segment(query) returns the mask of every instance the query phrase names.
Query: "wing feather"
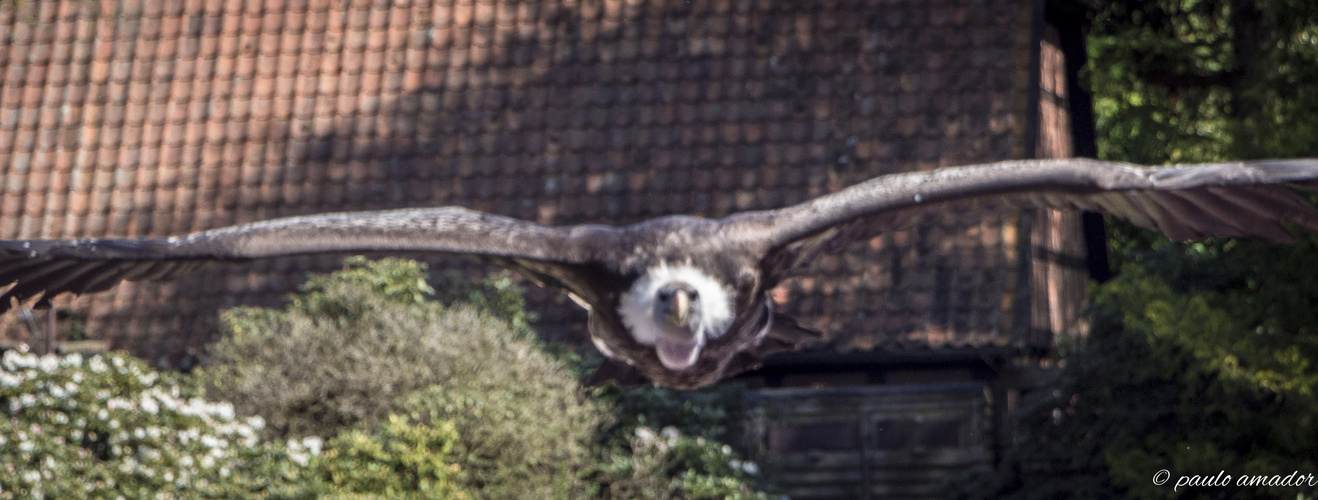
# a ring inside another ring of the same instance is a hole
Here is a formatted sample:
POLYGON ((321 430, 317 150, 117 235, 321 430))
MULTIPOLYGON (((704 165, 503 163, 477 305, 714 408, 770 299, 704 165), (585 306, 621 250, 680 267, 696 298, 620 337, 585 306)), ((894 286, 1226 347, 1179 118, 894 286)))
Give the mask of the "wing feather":
MULTIPOLYGON (((873 179, 829 195, 781 209, 738 214, 722 219, 725 235, 744 244, 760 244, 772 265, 789 260, 775 257, 777 253, 789 251, 794 242, 812 238, 856 221, 883 221, 879 214, 968 199, 985 200, 984 207, 999 207, 1006 204, 1061 209, 1092 209, 1131 220, 1142 226, 1157 229, 1176 239, 1193 239, 1211 236, 1258 236, 1286 241, 1292 236, 1282 223, 1294 223, 1318 231, 1318 214, 1291 186, 1312 189, 1318 186, 1318 160, 1308 159, 1223 163, 1152 168, 1086 159, 1064 159, 1003 162, 892 175, 873 179)), ((835 237, 846 239, 868 238, 890 228, 866 223, 867 232, 841 231, 835 237)))
MULTIPOLYGON (((103 264, 87 275, 85 279, 72 282, 66 290, 78 294, 96 293, 108 290, 120 282, 124 264, 120 262, 110 262, 103 264), (82 285, 76 289, 73 285, 82 285)), ((55 287, 50 290, 58 290, 55 287)))
POLYGON ((1144 209, 1147 205, 1133 198, 1139 197, 1136 193, 1119 192, 1096 194, 1091 197, 1097 202, 1097 211, 1104 213, 1122 216, 1133 223, 1142 227, 1153 229, 1157 227, 1152 214, 1144 209))
MULTIPOLYGON (((1195 208, 1171 192, 1158 193, 1157 197, 1146 192, 1136 192, 1151 204, 1158 206, 1161 210, 1161 217, 1156 218, 1158 229, 1173 239, 1180 240, 1189 240, 1199 238, 1214 230, 1208 226, 1208 222, 1217 223, 1219 221, 1210 221, 1197 212, 1195 208)), ((1220 227, 1220 223, 1217 228, 1217 232, 1227 232, 1229 228, 1220 227)))
POLYGON ((16 240, 0 241, 0 286, 13 284, 0 298, 0 313, 10 308, 12 299, 23 301, 41 292, 43 301, 64 292, 87 293, 106 290, 118 282, 168 279, 212 261, 236 261, 294 255, 376 252, 428 252, 475 255, 542 263, 546 266, 585 264, 599 257, 603 242, 614 234, 614 229, 602 226, 550 227, 455 207, 343 213, 284 218, 216 229, 179 237, 148 239, 16 240))
MULTIPOLYGON (((1242 236, 1251 234, 1254 230, 1245 218, 1241 217, 1242 212, 1238 203, 1230 197, 1223 197, 1220 192, 1216 194, 1205 189, 1190 189, 1174 192, 1176 196, 1213 219, 1222 222, 1220 236, 1242 236)), ((1206 232, 1201 236, 1213 236, 1214 234, 1206 232)))
POLYGON ((64 274, 71 268, 77 267, 80 262, 72 261, 48 260, 16 270, 22 272, 22 280, 11 279, 6 283, 17 283, 7 291, 3 299, 7 306, 11 296, 21 302, 45 290, 43 283, 53 281, 59 281, 64 274))

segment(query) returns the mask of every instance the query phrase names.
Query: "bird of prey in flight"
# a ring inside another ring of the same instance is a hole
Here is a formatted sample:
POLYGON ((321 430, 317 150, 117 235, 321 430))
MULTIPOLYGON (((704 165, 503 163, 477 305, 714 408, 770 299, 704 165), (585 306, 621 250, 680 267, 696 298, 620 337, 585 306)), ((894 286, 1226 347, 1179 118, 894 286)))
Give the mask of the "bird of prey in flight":
POLYGON ((81 294, 106 290, 121 281, 169 279, 205 263, 328 253, 432 252, 475 256, 515 269, 546 285, 561 288, 588 309, 592 341, 617 369, 627 365, 654 383, 677 388, 697 388, 753 367, 766 354, 795 348, 817 335, 776 312, 765 294, 821 253, 901 227, 927 207, 954 202, 984 210, 1026 206, 1096 211, 1121 217, 1181 240, 1218 236, 1257 236, 1283 241, 1291 239, 1287 222, 1318 230, 1318 213, 1287 184, 1318 190, 1318 160, 1284 160, 1191 165, 1154 168, 1085 159, 1002 162, 882 176, 790 207, 734 214, 720 219, 673 215, 622 227, 587 225, 553 227, 454 207, 335 213, 282 218, 166 238, 128 239, 0 240, 0 285, 13 284, 0 298, 0 312, 36 295, 38 308, 62 292, 81 294))

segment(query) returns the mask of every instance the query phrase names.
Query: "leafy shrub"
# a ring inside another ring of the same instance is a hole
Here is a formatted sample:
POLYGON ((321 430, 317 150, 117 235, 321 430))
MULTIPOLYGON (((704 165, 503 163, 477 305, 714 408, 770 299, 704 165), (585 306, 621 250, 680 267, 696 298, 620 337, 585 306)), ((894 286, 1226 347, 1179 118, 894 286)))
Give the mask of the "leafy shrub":
MULTIPOLYGON (((0 409, 9 415, 0 425, 0 498, 144 498, 149 496, 231 498, 290 498, 299 495, 298 482, 304 479, 303 469, 313 454, 300 442, 262 442, 258 435, 263 424, 260 418, 237 418, 232 405, 191 398, 176 383, 157 374, 138 360, 119 353, 86 357, 75 354, 64 357, 30 355, 8 350, 0 363, 0 409)), ((315 439, 307 442, 315 450, 315 439)))
POLYGON ((1313 487, 1228 487, 1171 489, 1180 476, 1214 475, 1281 475, 1318 468, 1313 452, 1318 443, 1318 372, 1310 362, 1318 352, 1312 336, 1318 321, 1318 280, 1310 270, 1318 269, 1318 258, 1311 239, 1307 248, 1281 249, 1258 242, 1232 241, 1185 245, 1162 243, 1151 250, 1127 252, 1128 263, 1117 278, 1096 288, 1092 332, 1086 346, 1070 357, 1058 380, 1024 400, 1016 427, 1019 433, 1000 470, 983 470, 955 482, 955 498, 1210 498, 1271 498, 1314 495, 1313 487), (1150 480, 1162 468, 1172 473, 1171 483, 1159 486, 1150 480))
POLYGON ((604 498, 617 499, 649 498, 658 499, 714 499, 745 500, 770 498, 766 493, 755 490, 751 485, 757 478, 758 468, 753 462, 741 460, 730 446, 700 437, 685 436, 672 427, 665 428, 659 435, 647 427, 639 427, 630 441, 630 453, 625 455, 613 455, 611 462, 602 467, 598 478, 604 498))
POLYGON ((447 375, 432 362, 440 351, 460 349, 441 335, 416 334, 427 318, 409 313, 413 307, 424 308, 424 297, 430 290, 421 277, 421 265, 411 261, 385 260, 368 265, 352 260, 349 269, 326 276, 313 276, 291 300, 287 310, 240 308, 224 312, 225 337, 208 347, 208 364, 196 374, 209 397, 232 401, 241 413, 262 415, 268 421, 267 435, 279 437, 294 435, 331 435, 348 426, 372 427, 389 414, 393 399, 441 380, 447 375))
POLYGON ((628 447, 639 428, 674 428, 683 435, 695 436, 737 445, 745 438, 738 431, 742 426, 744 414, 741 404, 745 399, 745 387, 737 383, 722 383, 712 387, 694 391, 681 392, 668 388, 649 385, 624 387, 609 384, 597 390, 597 397, 613 406, 614 420, 612 426, 605 430, 599 439, 606 447, 620 450, 628 447))
MULTIPOLYGON (((605 414, 604 406, 587 398, 571 369, 546 354, 528 331, 463 304, 450 307, 422 299, 429 293, 420 264, 395 258, 371 263, 353 259, 345 271, 313 278, 283 311, 249 308, 232 311, 225 316, 229 335, 211 347, 211 365, 200 371, 209 396, 232 400, 242 413, 263 415, 273 436, 330 435, 342 429, 374 429, 391 413, 405 414, 415 422, 451 421, 459 435, 453 450, 464 471, 464 484, 480 498, 563 498, 581 496, 585 483, 577 477, 592 461, 591 441, 605 414)), ((519 318, 520 292, 503 287, 485 304, 502 308, 506 317, 519 318)))
POLYGON ((578 498, 588 486, 577 477, 593 464, 594 452, 590 443, 604 415, 604 408, 597 403, 581 398, 580 385, 560 368, 555 371, 544 371, 549 360, 542 352, 524 351, 527 356, 541 359, 525 359, 506 364, 491 364, 476 376, 417 391, 400 401, 402 409, 416 421, 442 419, 454 423, 461 439, 455 447, 469 475, 468 485, 480 489, 480 498, 578 498), (488 373, 503 369, 509 370, 501 376, 488 373))
POLYGON ((391 416, 378 435, 371 435, 355 430, 340 434, 331 441, 327 450, 317 461, 317 473, 321 479, 330 485, 322 495, 355 499, 440 498, 458 500, 471 498, 471 494, 461 489, 460 484, 464 478, 460 465, 451 462, 452 451, 458 438, 457 431, 451 422, 434 421, 429 425, 411 423, 399 416, 391 416))

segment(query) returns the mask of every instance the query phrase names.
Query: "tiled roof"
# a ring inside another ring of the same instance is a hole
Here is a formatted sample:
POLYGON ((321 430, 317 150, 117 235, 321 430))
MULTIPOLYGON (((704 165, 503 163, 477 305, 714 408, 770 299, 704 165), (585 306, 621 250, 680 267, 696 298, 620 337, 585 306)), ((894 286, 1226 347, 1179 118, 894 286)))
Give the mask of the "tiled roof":
MULTIPOLYGON (((546 223, 628 223, 675 212, 712 216, 795 203, 880 174, 1022 156, 1029 66, 1029 3, 1016 0, 552 0, 247 0, 53 0, 0 3, 0 238, 165 235, 279 216, 341 210, 453 204, 546 223)), ((1011 301, 1018 277, 1016 215, 947 214, 912 230, 877 237, 850 253, 821 258, 814 273, 787 285, 775 295, 807 321, 838 333, 839 348, 865 349, 891 342, 1004 342, 1013 327, 1011 301)), ((75 301, 90 331, 150 358, 201 346, 211 337, 216 309, 242 304, 275 304, 311 270, 333 269, 339 259, 325 257, 214 267, 171 284, 131 284, 75 301)), ((546 328, 582 332, 585 316, 549 292, 535 291, 546 328)))

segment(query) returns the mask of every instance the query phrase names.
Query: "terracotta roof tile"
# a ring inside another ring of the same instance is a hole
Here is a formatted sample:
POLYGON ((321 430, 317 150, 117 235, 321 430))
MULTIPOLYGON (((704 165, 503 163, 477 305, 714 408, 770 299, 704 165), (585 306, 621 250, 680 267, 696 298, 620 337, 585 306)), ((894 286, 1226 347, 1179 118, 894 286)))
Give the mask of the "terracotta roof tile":
MULTIPOLYGON (((552 223, 589 222, 624 223, 680 211, 719 216, 738 210, 775 207, 804 200, 880 173, 1007 157, 1013 149, 1018 5, 1014 0, 927 3, 908 0, 795 3, 764 0, 673 2, 528 2, 508 0, 407 0, 375 3, 287 0, 130 2, 109 16, 100 4, 65 0, 0 6, 0 68, 0 229, 4 237, 168 234, 275 216, 328 210, 459 204, 552 223)), ((833 257, 809 280, 784 285, 795 309, 855 340, 855 346, 888 345, 867 336, 879 324, 896 343, 943 337, 995 336, 1004 324, 999 297, 1007 291, 1002 221, 936 220, 930 230, 884 235, 853 253, 833 257)), ((285 262, 211 270, 144 294, 136 283, 109 294, 81 299, 91 329, 149 357, 201 346, 217 306, 276 302, 307 270, 335 268, 334 259, 285 262), (235 292, 223 298, 193 292, 204 282, 228 283, 235 292)), ((552 308, 543 314, 547 326, 581 327, 580 313, 552 308)), ((537 303, 564 304, 560 298, 537 292, 537 303)))

